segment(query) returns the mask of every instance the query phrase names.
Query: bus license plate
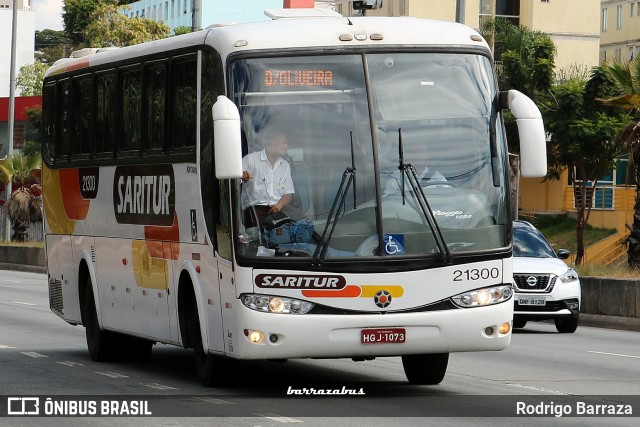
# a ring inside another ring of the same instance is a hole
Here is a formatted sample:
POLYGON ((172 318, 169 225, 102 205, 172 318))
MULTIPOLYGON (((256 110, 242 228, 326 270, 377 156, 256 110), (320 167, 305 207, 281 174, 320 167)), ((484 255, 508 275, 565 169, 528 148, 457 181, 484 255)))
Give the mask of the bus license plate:
POLYGON ((545 306, 546 304, 546 299, 543 297, 521 297, 517 300, 519 305, 540 306, 545 306))
POLYGON ((370 329, 361 329, 361 344, 373 344, 396 343, 405 343, 406 332, 405 328, 374 328, 370 329))

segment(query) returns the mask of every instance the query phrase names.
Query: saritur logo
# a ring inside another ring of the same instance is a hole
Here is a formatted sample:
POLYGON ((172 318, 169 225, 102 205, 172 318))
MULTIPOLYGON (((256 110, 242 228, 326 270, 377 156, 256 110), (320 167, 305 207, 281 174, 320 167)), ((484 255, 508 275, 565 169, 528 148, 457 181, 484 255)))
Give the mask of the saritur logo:
POLYGON ((169 226, 173 224, 175 205, 175 180, 172 166, 167 164, 147 166, 121 166, 116 168, 114 177, 113 196, 114 213, 117 223, 169 226))

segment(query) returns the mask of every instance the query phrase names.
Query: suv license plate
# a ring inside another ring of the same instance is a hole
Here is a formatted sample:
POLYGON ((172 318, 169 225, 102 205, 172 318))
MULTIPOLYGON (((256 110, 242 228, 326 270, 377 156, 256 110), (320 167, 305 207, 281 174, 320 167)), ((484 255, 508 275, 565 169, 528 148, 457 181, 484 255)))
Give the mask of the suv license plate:
POLYGON ((519 298, 518 299, 518 304, 520 305, 541 306, 545 306, 546 304, 546 299, 543 297, 531 297, 525 298, 521 297, 519 298))
POLYGON ((374 344, 397 343, 405 343, 406 333, 405 328, 373 328, 369 329, 361 329, 361 344, 374 344))

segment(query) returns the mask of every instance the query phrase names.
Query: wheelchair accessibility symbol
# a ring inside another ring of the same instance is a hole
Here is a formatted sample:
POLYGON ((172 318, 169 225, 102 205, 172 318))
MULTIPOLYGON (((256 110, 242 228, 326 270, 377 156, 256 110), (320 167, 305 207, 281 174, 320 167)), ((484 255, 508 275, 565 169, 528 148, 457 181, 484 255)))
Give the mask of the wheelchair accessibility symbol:
POLYGON ((405 253, 404 248, 404 235, 400 234, 384 234, 384 242, 385 240, 384 248, 385 254, 390 255, 402 255, 405 253))

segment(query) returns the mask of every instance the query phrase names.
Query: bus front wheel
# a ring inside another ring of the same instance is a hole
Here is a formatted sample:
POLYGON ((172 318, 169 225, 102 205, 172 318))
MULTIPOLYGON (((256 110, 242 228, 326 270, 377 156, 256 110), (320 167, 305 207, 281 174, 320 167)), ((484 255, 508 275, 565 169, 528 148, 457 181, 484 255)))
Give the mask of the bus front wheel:
POLYGON ((190 312, 192 316, 191 322, 192 340, 194 351, 194 357, 195 365, 198 377, 202 384, 207 387, 220 386, 228 386, 231 382, 231 376, 234 370, 232 365, 237 362, 233 359, 229 359, 213 355, 203 348, 200 324, 197 313, 197 306, 194 301, 190 312))
POLYGON ((93 361, 100 362, 111 361, 115 359, 117 354, 117 344, 115 336, 112 332, 101 330, 99 326, 92 285, 90 279, 87 279, 86 283, 84 319, 85 332, 88 350, 90 356, 93 361))
POLYGON ((445 375, 448 363, 449 353, 442 353, 438 354, 428 354, 408 355, 402 356, 402 360, 404 371, 409 383, 419 385, 435 385, 440 383, 443 379, 445 375))

